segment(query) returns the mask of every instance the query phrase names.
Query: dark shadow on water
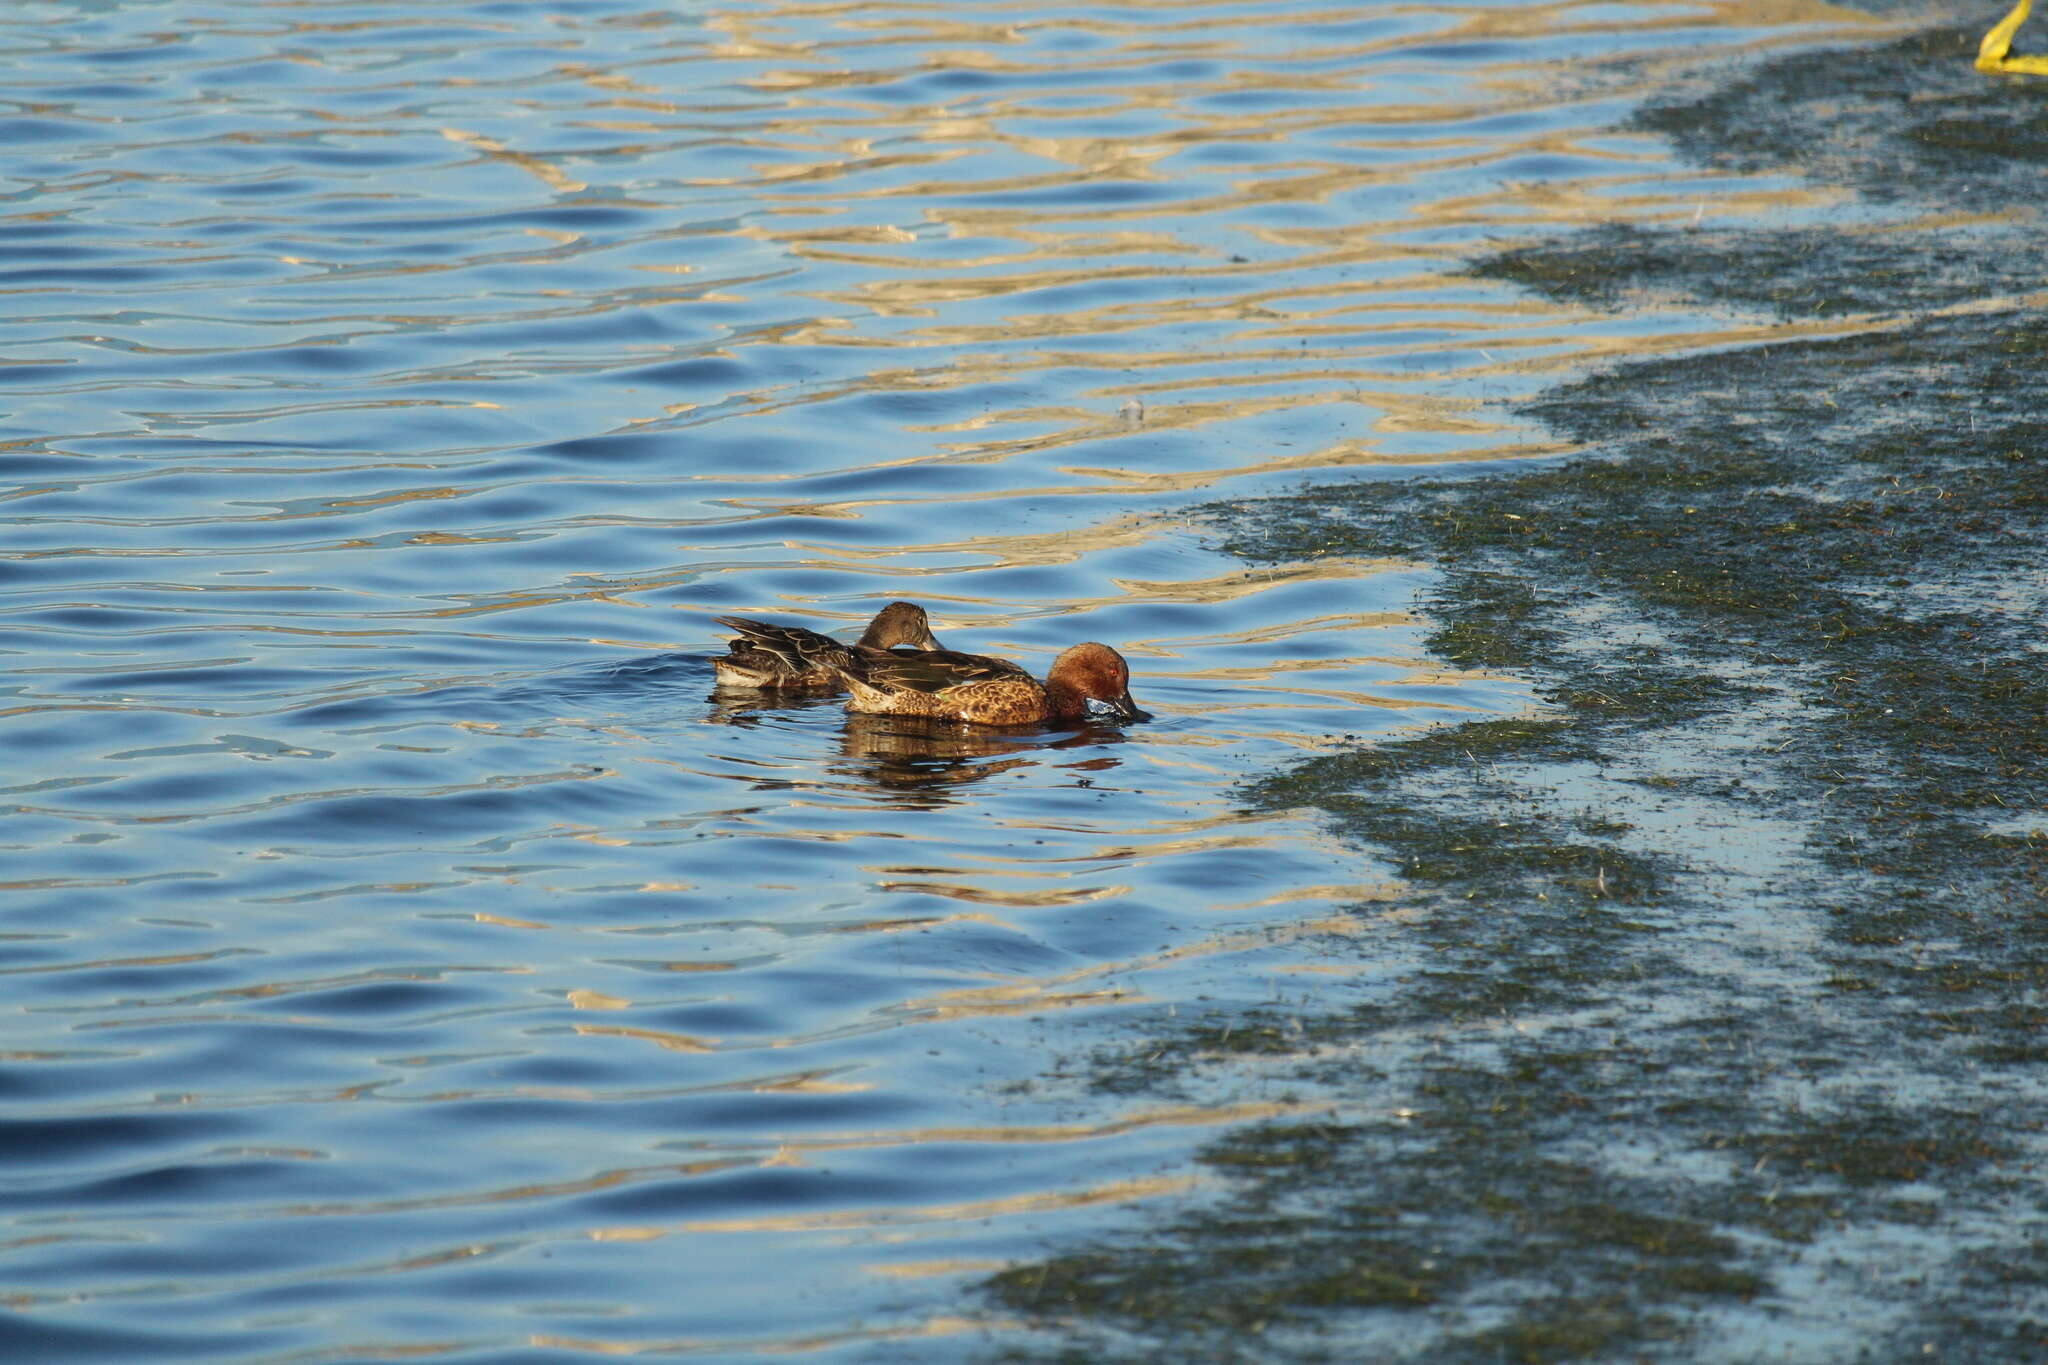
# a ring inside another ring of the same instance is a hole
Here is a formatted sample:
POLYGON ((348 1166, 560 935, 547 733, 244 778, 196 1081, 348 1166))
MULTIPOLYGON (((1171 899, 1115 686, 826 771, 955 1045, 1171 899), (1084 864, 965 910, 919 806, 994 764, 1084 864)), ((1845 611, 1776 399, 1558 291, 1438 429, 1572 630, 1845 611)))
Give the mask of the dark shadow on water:
POLYGON ((844 703, 844 694, 823 690, 777 690, 767 691, 719 686, 714 688, 707 698, 710 708, 705 717, 710 723, 743 726, 757 725, 767 716, 817 709, 841 709, 844 703))
MULTIPOLYGON (((999 774, 1035 766, 1038 751, 1098 746, 1124 742, 1121 733, 1110 727, 1088 726, 1079 730, 997 729, 929 718, 848 713, 841 737, 845 761, 831 766, 833 774, 858 779, 903 809, 936 809, 956 803, 958 790, 999 774)), ((1089 766, 1116 767, 1118 760, 1105 756, 1089 766)))

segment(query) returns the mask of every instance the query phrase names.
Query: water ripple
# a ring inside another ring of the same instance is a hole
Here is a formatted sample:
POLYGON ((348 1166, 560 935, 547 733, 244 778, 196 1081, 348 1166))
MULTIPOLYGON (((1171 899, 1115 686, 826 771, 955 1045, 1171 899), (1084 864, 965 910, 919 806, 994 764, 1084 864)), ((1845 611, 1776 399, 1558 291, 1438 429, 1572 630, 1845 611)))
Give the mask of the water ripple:
POLYGON ((1142 1202, 1200 1196, 1186 1155, 1215 1126, 1292 1112, 1287 1102, 1153 1110, 1070 1090, 1055 1072, 1136 1014, 1300 998, 1329 939, 1386 931, 1362 987, 1408 970, 1398 884, 1301 818, 1239 811, 1231 788, 1299 751, 1532 701, 1515 681, 1427 660, 1411 610, 1426 567, 1336 556, 1253 571, 1209 547, 1184 510, 1203 499, 1561 454, 1508 411, 1558 370, 1663 348, 1752 344, 1801 330, 1707 316, 1652 320, 1543 305, 1459 273, 1472 251, 1558 224, 1832 207, 1780 179, 1705 180, 1609 125, 1675 52, 1811 41, 1860 21, 1825 4, 1291 5, 1265 0, 1054 7, 737 4, 652 8, 633 0, 274 3, 49 3, 0 12, 0 810, 11 1012, 0 1043, 5 1338, 22 1358, 313 1361, 447 1354, 762 1354, 947 1359, 1012 1325, 958 1316, 959 1284, 1142 1202), (1151 725, 983 734, 711 689, 719 613, 767 614, 847 633, 896 596, 925 602, 943 640, 1040 666, 1080 638, 1119 644, 1151 725))

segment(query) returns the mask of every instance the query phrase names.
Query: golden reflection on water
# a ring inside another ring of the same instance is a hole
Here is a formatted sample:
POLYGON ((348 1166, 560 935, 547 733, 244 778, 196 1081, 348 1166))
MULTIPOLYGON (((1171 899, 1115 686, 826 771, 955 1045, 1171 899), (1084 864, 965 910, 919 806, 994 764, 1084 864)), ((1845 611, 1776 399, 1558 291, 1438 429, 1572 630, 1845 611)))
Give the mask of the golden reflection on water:
POLYGON ((480 911, 473 914, 476 922, 496 925, 502 927, 529 929, 548 929, 553 927, 543 922, 499 916, 480 911))
POLYGON ((666 1050, 687 1053, 708 1053, 714 1051, 717 1040, 660 1030, 619 1026, 612 1027, 580 1024, 575 1026, 575 1032, 581 1036, 616 1037, 648 1041, 666 1050))
POLYGON ((865 1267, 870 1274, 895 1279, 920 1279, 971 1274, 986 1274, 1002 1269, 1012 1263, 1000 1260, 963 1258, 951 1258, 931 1261, 874 1263, 865 1267))
POLYGON ((978 923, 1015 931, 1018 926, 1006 920, 980 913, 963 913, 858 921, 834 926, 832 932, 848 934, 883 934, 921 932, 953 924, 978 923))
MULTIPOLYGON (((1083 1122, 942 1127, 923 1128, 907 1135, 912 1140, 924 1144, 953 1143, 1062 1143, 1092 1141, 1158 1127, 1199 1127, 1268 1119, 1317 1110, 1328 1111, 1328 1104, 1306 1104, 1290 1101, 1242 1101, 1219 1105, 1176 1105, 1147 1108, 1109 1120, 1091 1123, 1083 1122)), ((782 1149, 791 1153, 833 1152, 897 1146, 907 1136, 899 1133, 875 1133, 790 1141, 782 1149)))
MULTIPOLYGON (((1083 1009, 1106 1005, 1127 1006, 1152 1003, 1152 997, 1118 987, 1071 991, 1056 990, 1044 983, 1018 983, 999 986, 961 989, 928 997, 906 999, 899 1007, 902 1013, 924 1020, 939 1022, 1033 1014, 1066 1009, 1083 1009)), ((1093 969, 1077 975, 1092 976, 1102 974, 1093 969)))
MULTIPOLYGON (((879 882, 877 889, 888 892, 932 895, 974 903, 1021 909, 1054 908, 1116 898, 1130 894, 1135 888, 1129 885, 1113 883, 1062 891, 1028 892, 1004 892, 930 881, 879 882)), ((1017 928, 1005 921, 990 918, 988 922, 1002 927, 1017 928)))
MULTIPOLYGON (((1146 1003, 1150 997, 1118 986, 1076 991, 1068 988, 1099 978, 1127 976, 1208 958, 1270 948, 1287 942, 1321 937, 1352 938, 1367 932, 1375 922, 1404 923, 1408 916, 1398 909, 1369 917, 1357 912, 1324 916, 1214 935, 1133 958, 1098 963, 1040 978, 1013 978, 988 986, 963 988, 904 1000, 898 1009, 917 1018, 944 1019, 1005 1016, 1053 1009, 1146 1003)), ((1365 899, 1384 901, 1397 894, 1398 887, 1374 885, 1365 899)), ((1285 895, 1252 904, 1284 903, 1314 896, 1305 890, 1300 896, 1285 895)), ((1207 907, 1210 913, 1223 913, 1235 907, 1207 907)))
MULTIPOLYGON (((940 1314, 913 1323, 871 1328, 855 1327, 837 1331, 786 1337, 752 1337, 739 1344, 751 1355, 801 1355, 868 1343, 899 1342, 991 1332, 1019 1325, 1013 1321, 993 1316, 969 1318, 940 1314)), ((730 1354, 737 1344, 726 1338, 674 1338, 639 1340, 606 1339, 555 1334, 533 1334, 527 1339, 529 1346, 622 1356, 646 1354, 675 1355, 702 1353, 730 1354)), ((429 1349, 439 1354, 439 1345, 429 1349)))
MULTIPOLYGON (((1036 175, 855 186, 828 203, 806 196, 762 196, 786 211, 749 222, 742 231, 799 257, 859 266, 869 277, 818 296, 876 316, 932 316, 934 327, 880 336, 842 320, 812 320, 830 332, 791 340, 936 351, 1000 341, 1010 348, 791 393, 747 396, 765 413, 787 402, 828 402, 851 393, 960 387, 1076 363, 1123 371, 1228 366, 1198 379, 1180 376, 1102 390, 1103 395, 1206 389, 1205 399, 1148 410, 1146 431, 1193 430, 1348 403, 1361 407, 1360 424, 1383 435, 1431 432, 1482 435, 1493 425, 1467 411, 1452 417, 1442 395, 1385 387, 1413 376, 1363 363, 1441 349, 1444 341, 1374 343, 1362 300, 1400 326, 1419 311, 1441 310, 1445 327, 1511 359, 1459 365, 1463 377, 1542 373, 1644 345, 1638 338, 1574 346, 1566 333, 1586 314, 1520 300, 1483 319, 1462 304, 1430 301, 1462 281, 1413 271, 1388 278, 1331 278, 1354 266, 1466 255, 1465 245, 1419 246, 1419 230, 1493 223, 1526 232, 1545 223, 1667 219, 1700 211, 1686 175, 1622 169, 1609 176, 1542 177, 1417 205, 1401 218, 1329 228, 1247 224, 1250 234, 1300 255, 1286 262, 1223 260, 1217 248, 1160 225, 1157 205, 1090 206, 1082 229, 1069 208, 1003 209, 955 202, 963 195, 1106 180, 1160 180, 1160 159, 1212 142, 1301 137, 1316 130, 1369 128, 1501 113, 1501 105, 1339 105, 1310 112, 1193 116, 1191 126, 1136 135, 1063 138, 1006 131, 1006 118, 1027 106, 996 97, 966 116, 950 105, 862 102, 853 87, 889 72, 875 57, 898 44, 923 69, 1054 70, 975 49, 973 43, 1028 43, 1034 26, 962 24, 934 15, 892 19, 877 33, 852 11, 832 10, 824 35, 764 45, 758 35, 799 26, 811 36, 822 15, 805 7, 716 17, 713 25, 735 33, 731 54, 773 51, 829 65, 858 51, 862 69, 782 70, 753 77, 766 88, 833 92, 825 106, 763 123, 755 140, 784 153, 810 147, 815 159, 761 169, 753 182, 859 178, 918 157, 879 157, 878 142, 916 140, 952 148, 999 146, 1063 169, 1036 175), (1018 312, 991 324, 940 318, 940 305, 1023 298, 1036 291, 1163 277, 1250 285, 1246 290, 1018 312), (1246 323, 1226 355, 1144 347, 1122 356, 1065 357, 1044 344, 1051 338, 1190 327, 1218 321, 1246 323), (1316 335, 1344 338, 1328 377, 1372 389, 1217 397, 1220 390, 1261 382, 1260 367, 1285 362, 1294 386, 1313 378, 1291 351, 1246 349, 1241 341, 1264 333, 1293 340, 1316 335), (892 223, 816 223, 867 198, 905 200, 956 238, 1019 244, 932 262, 918 235, 892 223), (1274 284, 1275 269, 1300 273, 1298 285, 1274 284), (1116 262, 1139 253, 1168 257, 1165 263, 1116 262), (1105 232, 1105 221, 1150 220, 1105 232)), ((1641 160, 1611 137, 1594 147, 1579 136, 1539 131, 1522 140, 1440 138, 1433 156, 1381 165, 1312 166, 1171 206, 1180 222, 1231 219, 1265 204, 1322 204, 1341 194, 1520 153, 1566 155, 1626 168, 1641 160)), ((1870 28, 1869 17, 1823 3, 1668 4, 1586 14, 1583 6, 1512 6, 1451 15, 1450 33, 1505 38, 1588 31, 1647 34, 1706 23, 1870 28)), ((1410 464, 1557 456, 1569 448, 1553 441, 1415 453, 1356 437, 1207 470, 1137 470, 1090 464, 1067 471, 1145 494, 1185 493, 1239 478, 1373 463, 1410 464)), ((995 437, 863 467, 877 469, 938 461, 1002 462, 1117 435, 1115 416, 1073 407, 992 413, 923 430, 994 429, 995 437), (1001 432, 1050 419, 1062 428, 1021 438, 1001 432)), ((1127 107, 1173 107, 1205 92, 1264 88, 1344 93, 1361 79, 1236 71, 1209 84, 1118 92, 1127 107)), ((844 518, 921 499, 896 495, 824 503, 752 505, 758 514, 844 518)), ((1504 66, 1489 79, 1526 83, 1519 108, 1542 111, 1555 102, 1558 70, 1542 62, 1504 66)), ((792 543, 805 563, 902 560, 950 547, 920 543, 887 551, 792 543)), ((1246 15, 1226 15, 1184 52, 1234 58, 1246 15)), ((1714 202, 1743 210, 1814 202, 1792 188, 1757 189, 1747 201, 1720 184, 1714 202)), ((1445 38, 1442 31, 1331 48, 1358 60, 1445 38)), ((1178 21, 1148 12, 1100 30, 1155 42, 1178 21)), ((1137 52, 1086 59, 1063 53, 1057 70, 1119 69, 1137 52)), ((1096 105, 1068 111, 1029 107, 1031 122, 1100 115, 1096 105)), ((1032 495, 1094 495, 1095 487, 1066 485, 1030 489, 1032 495)), ((952 490, 937 502, 1019 495, 952 490)), ((976 546, 1000 563, 1021 546, 976 546)), ((1095 20, 1063 15, 1057 23, 1095 32, 1095 20)), ((1809 29, 1756 42, 1812 39, 1809 29)), ((1756 339, 1731 331, 1724 345, 1756 339)))
MULTIPOLYGON (((1262 908, 1304 900, 1320 900, 1338 904, 1363 904, 1391 900, 1402 894, 1404 887, 1400 882, 1378 882, 1290 887, 1272 895, 1248 901, 1217 905, 1217 912, 1232 912, 1262 908)), ((1403 911, 1390 911, 1379 916, 1383 922, 1401 920, 1403 911)), ((1316 921, 1312 928, 1305 928, 1303 932, 1318 932, 1327 921, 1316 921)))
MULTIPOLYGON (((587 1236, 596 1241, 647 1241, 678 1234, 843 1231, 987 1219, 1130 1202, 1186 1192, 1200 1183, 1197 1177, 1181 1176, 1121 1180, 1099 1185, 973 1201, 927 1205, 896 1205, 867 1209, 690 1221, 672 1225, 632 1225, 591 1229, 587 1236)), ((1270 1112, 1287 1112, 1277 1105, 1270 1112)))
MULTIPOLYGON (((315 494, 102 526, 342 526, 317 546, 23 547, 21 561, 329 555, 336 569, 291 583, 162 585, 217 613, 220 592, 304 593, 310 604, 231 629, 396 650, 413 621, 477 623, 442 635, 483 652, 538 618, 538 635, 628 648, 613 607, 678 610, 677 646, 703 651, 708 613, 773 602, 821 625, 857 625, 879 592, 914 593, 975 647, 1036 659, 1056 648, 1046 617, 1137 609, 1124 647, 1163 723, 1134 734, 1000 735, 723 695, 681 727, 577 719, 561 701, 541 721, 435 718, 476 744, 632 746, 619 768, 530 764, 509 776, 374 790, 441 797, 584 785, 528 828, 473 831, 563 859, 504 872, 393 928, 404 962, 441 960, 403 935, 451 923, 519 965, 461 969, 516 981, 452 1036, 369 1054, 374 1080, 319 1086, 211 1075, 127 1107, 362 1112, 515 1099, 579 1107, 594 1145, 618 1100, 764 1096, 744 1121, 618 1142, 719 1148, 684 1163, 585 1156, 543 1178, 431 1176, 399 1198, 289 1205, 287 1216, 341 1217, 555 1200, 630 1186, 939 1144, 1076 1144, 1080 1156, 1032 1190, 870 1207, 571 1229, 592 1242, 656 1242, 679 1233, 776 1234, 796 1265, 823 1243, 900 1237, 941 1253, 948 1226, 1161 1199, 1196 1187, 1196 1177, 1105 1180, 1079 1144, 1304 1113, 1284 1103, 1157 1109, 1074 1122, 973 1123, 968 1099, 891 1129, 889 1105, 926 1082, 915 1054, 998 1035, 1185 999, 1186 982, 1336 975, 1315 944, 1398 932, 1416 917, 1401 888, 1294 816, 1236 811, 1227 791, 1251 769, 1346 743, 1343 716, 1372 731, 1513 700, 1493 676, 1403 655, 1416 624, 1389 583, 1424 566, 1348 555, 1225 572, 1184 510, 1207 497, 1269 492, 1350 471, 1550 459, 1572 451, 1511 417, 1512 404, 1550 376, 1666 352, 1871 332, 1884 320, 1772 323, 1698 316, 1667 329, 1483 286, 1459 271, 1478 244, 1598 223, 1682 223, 1840 207, 1830 195, 1785 182, 1672 170, 1651 138, 1586 126, 1569 103, 1642 94, 1669 75, 1670 31, 1745 26, 1753 49, 1875 30, 1878 20, 1816 0, 1682 0, 1393 9, 1417 31, 1300 52, 1272 11, 1185 0, 1137 0, 1112 12, 968 18, 949 10, 785 3, 705 16, 714 46, 652 45, 601 65, 560 54, 570 93, 505 82, 503 121, 449 76, 417 130, 480 203, 518 183, 547 214, 607 211, 633 227, 512 226, 488 253, 357 258, 358 240, 267 250, 299 289, 327 280, 360 292, 300 344, 343 359, 349 328, 457 342, 487 297, 515 350, 441 351, 340 397, 296 373, 197 416, 168 402, 125 418, 148 435, 264 422, 449 421, 459 438, 311 458, 286 470, 315 494), (1166 947, 1070 948, 1049 927, 1162 894, 1178 859, 1241 866, 1277 853, 1311 870, 1188 900, 1166 947), (847 1009, 779 1012, 759 963, 859 976, 876 944, 920 965, 847 1009), (365 553, 494 571, 366 606, 322 596, 365 553), (562 1073, 477 1066, 417 1088, 395 1070, 443 1067, 481 1038, 520 1062, 559 1060, 552 1039, 584 1040, 611 1070, 586 1085, 521 1083, 562 1073), (628 436, 662 453, 629 470, 567 454, 535 475, 491 466, 565 433, 628 436), (773 426, 814 430, 821 451, 779 462, 697 457, 692 443, 773 426), (562 550, 594 526, 665 539, 657 552, 502 558, 524 536, 562 550), (615 961, 575 952, 598 934, 705 944, 716 958, 615 961), (787 1114, 845 1094, 874 1099, 872 1129, 818 1134, 787 1114), (1519 55, 1427 84, 1425 47, 1483 39, 1519 55), (1592 63, 1543 58, 1535 40, 1579 33, 1639 36, 1592 63), (1011 786, 1094 786, 1104 808, 1001 805, 1011 786), (773 1020, 667 1029, 692 991, 773 1020), (393 296, 477 266, 532 280, 416 300, 393 296), (727 841, 724 865, 672 861, 691 818, 727 841), (735 377, 679 393, 658 362, 716 360, 735 377), (532 334, 609 315, 627 322, 584 350, 532 334), (942 955, 959 939, 1034 938, 1022 959, 942 955), (827 875, 749 856, 755 839, 807 846, 827 875), (1001 73, 1005 82, 951 91, 899 83, 944 72, 1001 73), (755 958, 725 913, 790 934, 755 958), (634 897, 635 923, 604 919, 589 882, 634 897), (1091 54, 1050 52, 1044 37, 1063 29, 1107 40, 1091 54), (818 1040, 876 1038, 874 1050, 819 1056, 818 1040), (493 510, 508 487, 543 504, 539 512, 493 510), (1215 67, 1184 81, 1154 69, 1175 58, 1215 67), (1146 786, 1184 795, 1179 808, 1141 802, 1146 786), (1493 176, 1516 159, 1569 169, 1493 176), (870 425, 834 447, 841 412, 870 425), (1267 94, 1250 112, 1213 97, 1267 94)), ((295 978, 114 1002, 72 1030, 363 1026, 343 1005, 261 1016, 261 1001, 440 975, 392 972, 295 978)), ((265 906, 431 895, 446 879, 366 877, 244 898, 265 906)), ((939 1315, 914 1323, 754 1341, 759 1354, 1001 1327, 939 1315)), ((198 813, 53 812, 90 824, 194 822, 357 794, 332 785, 198 813)), ((485 1258, 497 1245, 454 1224, 440 1251, 363 1257, 338 1275, 424 1270, 485 1258)), ((734 1347, 649 1333, 646 1340, 534 1335, 534 1345, 621 1355, 734 1347)), ((175 970, 229 954, 136 952, 27 971, 175 970)), ((323 135, 399 138, 423 108, 385 116, 320 114, 323 135)), ((216 714, 204 707, 62 699, 0 711, 216 714)), ((974 1273, 1000 1263, 932 1255, 871 1268, 904 1279, 974 1273)), ((476 680, 418 673, 335 688, 393 694, 476 680)), ((95 333, 93 344, 172 362, 179 348, 95 333)), ((122 879, 40 879, 8 889, 104 888, 122 879)), ((313 865, 263 842, 249 861, 313 865)), ((458 1144, 498 1141, 463 1120, 458 1144)), ((606 19, 656 29, 675 14, 606 19)), ((363 1356, 439 1348, 362 1344, 363 1356)))

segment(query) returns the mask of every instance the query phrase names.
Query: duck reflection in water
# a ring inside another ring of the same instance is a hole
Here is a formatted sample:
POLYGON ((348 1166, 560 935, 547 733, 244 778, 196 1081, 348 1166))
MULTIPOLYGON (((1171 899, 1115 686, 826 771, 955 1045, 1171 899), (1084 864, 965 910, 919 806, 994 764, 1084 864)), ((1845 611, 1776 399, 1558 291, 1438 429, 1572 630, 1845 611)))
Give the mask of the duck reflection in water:
POLYGON ((1102 753, 1102 746, 1128 742, 1115 727, 1088 724, 1073 732, 1056 734, 966 728, 954 721, 932 717, 848 712, 842 734, 842 751, 847 761, 833 766, 834 775, 850 778, 905 808, 934 809, 958 802, 955 791, 1003 773, 1038 766, 1050 750, 1085 748, 1092 752, 1089 761, 1074 766, 1099 771, 1119 766, 1119 760, 1102 753))
POLYGON ((843 702, 843 695, 819 689, 744 689, 719 686, 713 689, 708 698, 710 706, 705 718, 712 723, 745 726, 757 725, 768 716, 781 715, 814 708, 838 710, 843 702))

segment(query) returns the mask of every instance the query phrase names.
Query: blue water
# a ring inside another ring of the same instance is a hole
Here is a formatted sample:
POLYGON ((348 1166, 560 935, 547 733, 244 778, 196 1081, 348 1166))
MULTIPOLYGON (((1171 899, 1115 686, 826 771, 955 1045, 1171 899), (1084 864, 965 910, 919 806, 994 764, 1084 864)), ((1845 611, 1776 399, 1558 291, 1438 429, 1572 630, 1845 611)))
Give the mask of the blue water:
MULTIPOLYGON (((1211 547, 1191 507, 1333 477, 1390 478, 1557 453, 1507 408, 1570 367, 1732 321, 1573 314, 1456 273, 1487 244, 1610 216, 1670 220, 1722 194, 1611 127, 1672 50, 1810 39, 1839 12, 1637 5, 951 4, 79 2, 0 12, 0 528, 0 1337, 17 1360, 601 1359, 624 1353, 948 1359, 1011 1334, 966 1288, 993 1269, 1202 1191, 1187 1154, 1227 1122, 1287 1109, 1290 1096, 1164 1110, 1092 1092, 1061 1068, 1161 1014, 1313 1000, 1320 947, 1400 902, 1390 871, 1323 835, 1309 815, 1249 816, 1233 786, 1347 739, 1532 704, 1516 679, 1458 673, 1427 657, 1412 609, 1427 566, 1334 557, 1257 572, 1211 547), (739 611, 846 633, 892 597, 924 602, 946 644, 1044 663, 1074 640, 1117 644, 1154 722, 1121 730, 966 733, 712 691, 713 615, 739 611)), ((1359 990, 1410 965, 1394 941, 1346 979, 1359 990)), ((1739 188, 1796 213, 1797 190, 1763 179, 1739 188)))

